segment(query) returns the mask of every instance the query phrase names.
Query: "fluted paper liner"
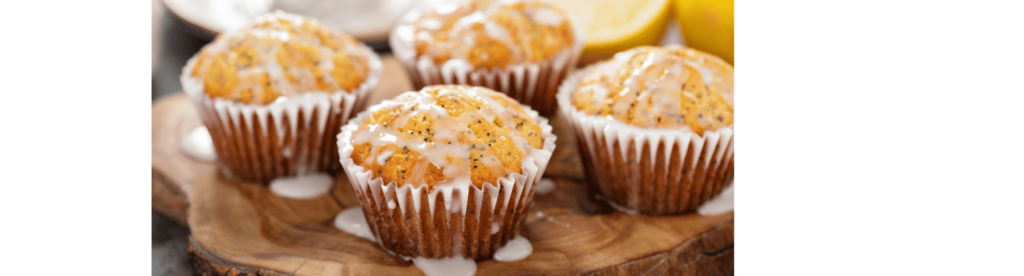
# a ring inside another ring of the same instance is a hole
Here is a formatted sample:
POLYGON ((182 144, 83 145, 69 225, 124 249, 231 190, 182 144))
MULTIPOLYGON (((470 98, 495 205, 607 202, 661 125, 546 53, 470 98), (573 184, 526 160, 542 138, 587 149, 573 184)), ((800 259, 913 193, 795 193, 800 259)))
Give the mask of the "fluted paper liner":
POLYGON ((309 92, 283 97, 268 105, 256 105, 218 98, 211 98, 204 90, 202 79, 190 76, 197 57, 191 58, 183 70, 181 77, 182 88, 195 105, 205 126, 209 130, 217 156, 218 162, 234 176, 244 180, 266 184, 274 178, 320 172, 335 173, 340 171, 335 140, 338 128, 354 114, 365 109, 368 93, 378 85, 381 73, 381 63, 378 56, 368 47, 361 45, 369 63, 369 73, 361 85, 350 93, 340 90, 332 92, 309 92))
POLYGON ((601 63, 584 68, 571 76, 561 85, 557 97, 561 112, 575 132, 590 185, 598 190, 603 197, 617 209, 630 214, 663 215, 679 214, 696 210, 699 206, 715 197, 731 182, 733 175, 733 127, 704 132, 702 136, 692 132, 678 129, 643 128, 627 124, 612 118, 587 115, 577 109, 571 102, 571 96, 586 73, 601 63))
POLYGON ((389 42, 395 56, 401 63, 409 75, 416 91, 430 85, 449 84, 459 84, 485 87, 504 93, 537 111, 543 116, 550 116, 557 111, 555 96, 560 83, 573 72, 582 52, 585 40, 583 27, 567 16, 574 32, 574 43, 551 58, 535 63, 510 64, 503 68, 476 68, 464 60, 458 59, 446 61, 438 67, 429 56, 418 57, 411 37, 403 37, 393 30, 389 42))
POLYGON ((341 163, 357 195, 370 228, 383 248, 400 256, 409 257, 441 258, 459 256, 480 260, 490 258, 498 248, 514 238, 524 224, 534 193, 534 188, 542 176, 554 149, 556 137, 551 132, 552 128, 545 119, 529 108, 523 107, 540 126, 544 137, 543 147, 522 160, 522 173, 513 173, 492 183, 484 183, 481 188, 471 185, 458 187, 454 185, 438 186, 428 192, 425 184, 399 183, 395 181, 385 184, 383 180, 353 161, 351 156, 354 146, 350 143, 353 131, 370 115, 369 111, 360 114, 343 127, 337 138, 341 163), (492 227, 495 223, 498 229, 492 234, 492 227))

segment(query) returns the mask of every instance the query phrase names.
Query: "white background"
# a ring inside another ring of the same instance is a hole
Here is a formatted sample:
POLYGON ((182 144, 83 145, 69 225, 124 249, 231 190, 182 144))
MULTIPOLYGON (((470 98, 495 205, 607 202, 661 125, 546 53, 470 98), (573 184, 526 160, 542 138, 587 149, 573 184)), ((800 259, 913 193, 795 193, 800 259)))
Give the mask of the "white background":
MULTIPOLYGON (((736 271, 741 275, 1021 275, 1024 225, 1024 121, 1024 10, 1014 1, 736 1, 737 184, 736 271)), ((62 273, 144 275, 150 270, 150 137, 151 1, 122 1, 115 4, 90 1, 19 1, 7 4, 0 23, 4 43, 0 47, 2 137, 0 141, 0 221, 5 261, 4 275, 44 275, 62 273)))

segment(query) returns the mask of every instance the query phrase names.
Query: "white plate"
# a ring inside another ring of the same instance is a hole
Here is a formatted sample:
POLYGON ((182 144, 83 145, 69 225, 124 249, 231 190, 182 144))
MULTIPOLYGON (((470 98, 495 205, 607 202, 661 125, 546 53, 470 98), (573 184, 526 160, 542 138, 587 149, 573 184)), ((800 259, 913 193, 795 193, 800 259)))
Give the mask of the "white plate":
POLYGON ((278 9, 287 12, 310 16, 328 26, 339 29, 363 41, 370 42, 385 41, 389 33, 403 15, 414 8, 429 5, 438 1, 393 0, 229 0, 163 0, 169 11, 187 23, 203 31, 214 35, 225 31, 242 27, 254 17, 278 9))
POLYGON ((168 10, 187 24, 214 35, 225 31, 239 28, 250 22, 253 17, 269 12, 272 6, 273 0, 162 0, 168 10))

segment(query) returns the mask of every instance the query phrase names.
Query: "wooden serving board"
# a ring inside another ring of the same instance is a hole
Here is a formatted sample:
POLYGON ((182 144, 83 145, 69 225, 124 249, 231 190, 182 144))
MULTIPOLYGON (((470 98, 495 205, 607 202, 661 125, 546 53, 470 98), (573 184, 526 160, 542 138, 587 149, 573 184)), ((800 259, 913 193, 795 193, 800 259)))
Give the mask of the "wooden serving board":
MULTIPOLYGON (((352 188, 344 174, 337 175, 330 193, 312 199, 300 200, 276 196, 267 187, 231 179, 218 171, 214 164, 191 159, 179 150, 177 142, 201 123, 195 110, 186 96, 180 93, 157 100, 153 105, 153 172, 153 208, 188 226, 191 231, 189 257, 194 273, 204 275, 422 275, 421 271, 410 262, 387 253, 375 243, 338 230, 333 225, 334 216, 346 208, 358 205, 352 188)), ((596 198, 588 187, 573 135, 559 115, 551 120, 557 140, 557 148, 544 176, 554 181, 556 188, 553 192, 535 195, 522 235, 531 241, 535 252, 526 259, 507 263, 490 260, 478 263, 477 275, 553 275, 576 274, 625 275, 733 275, 733 212, 705 217, 694 213, 678 216, 633 216, 613 211, 605 202, 596 198)), ((383 59, 384 78, 370 100, 371 105, 411 89, 410 83, 397 61, 387 55, 383 59)))

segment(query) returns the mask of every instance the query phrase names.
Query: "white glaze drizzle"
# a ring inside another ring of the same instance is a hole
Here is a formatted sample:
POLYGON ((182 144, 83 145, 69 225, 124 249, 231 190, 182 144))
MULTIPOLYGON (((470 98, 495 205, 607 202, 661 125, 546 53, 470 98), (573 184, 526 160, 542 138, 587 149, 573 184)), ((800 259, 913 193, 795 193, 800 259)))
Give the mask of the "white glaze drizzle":
POLYGON ((562 24, 566 20, 564 16, 560 13, 547 8, 540 8, 535 10, 530 14, 530 18, 534 21, 541 24, 552 26, 557 26, 562 24))
POLYGON ((555 190, 555 186, 554 181, 548 178, 542 178, 539 182, 535 189, 535 194, 540 195, 544 195, 549 193, 555 190))
POLYGON ((500 226, 497 222, 493 222, 491 226, 490 233, 492 235, 496 234, 500 230, 500 226))
POLYGON ((288 177, 276 178, 270 182, 270 190, 276 195, 289 198, 300 199, 306 199, 316 197, 327 193, 333 185, 333 180, 330 175, 323 173, 316 173, 312 174, 302 175, 288 177))
MULTIPOLYGON (((256 17, 253 22, 240 29, 228 31, 201 50, 209 54, 204 63, 209 64, 215 55, 223 54, 240 44, 244 44, 254 49, 260 62, 253 66, 239 68, 235 73, 239 81, 228 95, 238 95, 247 90, 251 91, 253 99, 259 99, 264 92, 261 77, 264 73, 269 77, 271 85, 283 96, 293 96, 299 93, 321 91, 316 84, 316 79, 312 68, 284 67, 278 63, 277 55, 284 43, 303 45, 312 47, 319 53, 318 62, 315 66, 322 72, 321 76, 329 91, 340 90, 340 86, 331 73, 334 68, 333 58, 336 53, 350 55, 355 63, 363 62, 358 57, 367 57, 358 43, 346 43, 344 39, 345 35, 327 29, 315 20, 277 10, 273 12, 256 17), (318 26, 332 35, 341 47, 340 51, 331 48, 314 35, 299 35, 269 27, 257 26, 262 23, 280 20, 291 20, 291 25, 295 27, 308 23, 318 26), (272 43, 253 43, 253 38, 274 40, 272 43), (290 73, 296 78, 295 83, 285 76, 285 72, 290 73)), ((209 66, 200 66, 198 76, 204 76, 209 66)), ((189 74, 191 69, 182 73, 189 74)))
MULTIPOLYGON (((689 56, 679 56, 669 51, 682 47, 668 45, 665 49, 654 47, 641 47, 618 53, 609 61, 600 63, 592 68, 589 74, 584 75, 581 82, 589 84, 579 87, 578 93, 592 93, 587 106, 604 106, 612 103, 611 116, 618 118, 630 117, 631 123, 643 127, 682 128, 690 129, 683 116, 695 116, 696 110, 684 112, 679 103, 689 99, 694 99, 694 95, 691 91, 697 84, 685 82, 691 74, 698 74, 704 85, 716 87, 730 105, 732 104, 732 94, 731 85, 727 86, 724 82, 732 80, 726 76, 717 77, 708 63, 714 61, 691 52, 689 56), (627 66, 630 60, 643 53, 643 62, 622 81, 622 90, 610 92, 605 84, 606 80, 616 80, 620 74, 620 69, 627 66), (611 92, 617 93, 618 99, 613 100, 606 95, 611 92), (650 109, 641 107, 649 104, 650 109), (634 109, 634 104, 642 106, 634 109), (678 93, 682 86, 682 94, 678 93)), ((710 116, 698 116, 697 120, 704 124, 709 124, 715 119, 710 116)))
MULTIPOLYGON (((487 136, 498 135, 510 137, 516 150, 521 154, 524 167, 541 160, 545 162, 551 156, 546 150, 534 148, 523 134, 514 128, 519 118, 536 117, 512 108, 507 108, 494 101, 491 97, 504 97, 503 95, 485 88, 472 87, 459 90, 442 87, 436 97, 425 92, 407 92, 391 100, 387 100, 368 109, 368 115, 383 110, 399 110, 402 114, 388 125, 372 124, 365 127, 351 126, 360 132, 351 134, 351 145, 339 135, 339 147, 358 145, 369 143, 371 147, 370 156, 378 156, 374 161, 380 163, 381 150, 387 145, 394 145, 401 149, 415 150, 422 157, 418 164, 411 169, 405 182, 413 185, 402 185, 406 189, 412 189, 417 195, 426 184, 422 178, 427 164, 431 164, 442 170, 446 179, 433 185, 444 195, 446 208, 451 210, 453 193, 457 190, 459 195, 468 195, 472 183, 470 179, 472 167, 469 159, 478 159, 487 166, 503 168, 502 164, 490 149, 477 151, 481 156, 470 156, 470 149, 485 149, 486 144, 477 144, 466 145, 463 141, 474 141, 479 137, 468 127, 471 123, 500 121, 504 125, 505 133, 494 133, 487 136), (469 110, 457 117, 453 117, 437 103, 438 98, 463 95, 483 103, 481 110, 469 110), (425 140, 409 133, 403 133, 398 127, 406 125, 409 120, 423 116, 432 122, 433 140, 425 140)), ((464 214, 468 208, 468 196, 460 196, 461 202, 456 202, 464 214)), ((517 173, 508 173, 508 176, 497 181, 515 183, 517 173)), ((430 197, 430 208, 433 213, 434 197, 430 197)), ((404 210, 404 201, 399 201, 400 207, 404 210)), ((398 190, 405 195, 407 190, 398 190)), ((547 140, 554 137, 542 136, 547 140)), ((414 196, 414 200, 418 200, 419 196, 414 196)))
POLYGON ((452 258, 434 259, 420 258, 416 258, 412 260, 415 266, 425 273, 426 276, 469 276, 474 275, 477 269, 476 263, 474 260, 460 257, 454 257, 452 258))
POLYGON ((334 226, 340 230, 353 235, 372 241, 376 242, 376 238, 371 231, 361 207, 358 206, 347 208, 337 215, 334 221, 334 226))
POLYGON ((182 138, 179 144, 179 148, 189 156, 200 161, 211 162, 216 159, 216 153, 213 147, 212 139, 206 127, 205 126, 201 126, 194 129, 182 138))
POLYGON ((394 151, 393 149, 389 149, 389 150, 379 153, 376 160, 379 165, 384 165, 387 160, 393 155, 394 151))
MULTIPOLYGON (((682 52, 686 55, 684 59, 687 65, 697 69, 701 75, 705 85, 719 88, 719 91, 730 105, 734 105, 733 68, 723 60, 715 56, 698 53, 692 49, 687 48, 682 52)), ((668 46, 671 47, 680 47, 678 46, 668 46)))
POLYGON ((734 207, 734 186, 730 184, 727 188, 723 189, 722 193, 715 198, 699 207, 697 212, 701 215, 707 216, 720 214, 733 211, 734 207))
POLYGON ((656 114, 670 114, 665 119, 675 120, 677 124, 686 125, 681 116, 679 93, 664 93, 668 91, 676 91, 682 86, 687 77, 688 73, 684 66, 682 59, 663 51, 649 51, 641 65, 632 71, 628 77, 623 80, 624 89, 617 91, 607 91, 607 87, 600 84, 599 79, 615 79, 619 68, 623 68, 629 61, 641 51, 651 49, 647 48, 635 48, 617 54, 609 61, 594 69, 592 74, 584 75, 583 82, 599 81, 591 85, 583 86, 578 93, 593 92, 592 106, 601 106, 611 102, 611 98, 606 97, 607 93, 614 92, 618 94, 619 98, 613 102, 612 111, 608 116, 622 116, 632 110, 635 102, 652 104, 650 112, 644 108, 636 108, 632 120, 641 125, 652 126, 659 124, 655 119, 656 114))
POLYGON ((514 239, 508 241, 507 244, 499 248, 493 255, 493 259, 500 262, 512 262, 524 259, 531 255, 534 250, 530 241, 518 234, 514 239))
MULTIPOLYGON (((492 17, 501 10, 521 1, 492 1, 478 10, 470 10, 467 1, 452 1, 424 11, 411 12, 403 17, 401 24, 395 28, 393 35, 401 39, 403 43, 411 43, 415 40, 430 41, 433 46, 421 54, 423 58, 430 60, 438 56, 447 56, 451 59, 467 60, 469 51, 475 46, 475 37, 479 35, 491 38, 509 46, 509 55, 514 59, 521 59, 530 55, 531 47, 521 47, 517 45, 530 45, 535 36, 526 34, 523 28, 518 28, 518 38, 525 41, 516 44, 509 28, 495 22, 492 17), (456 21, 447 32, 447 36, 454 38, 447 41, 437 41, 433 39, 441 30, 442 22, 456 21), (479 32, 471 27, 478 24, 483 26, 483 31, 479 32), (420 20, 421 16, 429 19, 420 20), (437 18, 428 18, 436 15, 437 18), (462 16, 457 19, 453 16, 462 16), (422 28, 417 32, 417 27, 422 28)), ((514 10, 512 14, 517 14, 541 25, 558 26, 567 21, 567 17, 551 8, 548 3, 538 2, 526 6, 525 10, 514 10)), ((461 64, 452 63, 445 66, 461 66, 461 64)), ((575 28, 575 24, 569 24, 575 28)))
POLYGON ((563 227, 567 228, 571 228, 571 224, 566 222, 561 221, 557 219, 553 216, 548 216, 544 218, 547 221, 558 224, 563 227))

